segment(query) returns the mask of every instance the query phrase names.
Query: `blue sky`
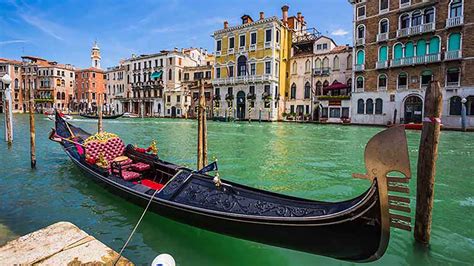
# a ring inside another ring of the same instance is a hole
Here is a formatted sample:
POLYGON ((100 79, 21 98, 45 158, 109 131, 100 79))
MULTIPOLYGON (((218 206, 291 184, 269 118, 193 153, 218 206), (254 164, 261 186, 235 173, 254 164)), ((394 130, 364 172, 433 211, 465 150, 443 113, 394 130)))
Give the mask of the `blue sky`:
POLYGON ((341 45, 351 42, 352 9, 347 0, 301 0, 297 1, 263 0, 218 1, 178 0, 155 1, 149 0, 132 1, 112 0, 89 1, 85 0, 40 0, 26 1, 0 0, 0 57, 18 59, 23 55, 32 55, 64 63, 69 63, 79 67, 88 67, 90 63, 90 49, 94 40, 98 41, 101 51, 103 68, 116 65, 120 59, 129 57, 132 53, 145 54, 175 47, 201 47, 213 50, 213 40, 211 36, 214 31, 223 27, 223 21, 228 19, 230 26, 238 24, 241 15, 248 14, 257 20, 260 11, 264 11, 266 17, 276 15, 281 18, 281 5, 286 4, 290 5, 289 16, 294 15, 301 10, 309 27, 315 27, 322 33, 334 38, 341 45))

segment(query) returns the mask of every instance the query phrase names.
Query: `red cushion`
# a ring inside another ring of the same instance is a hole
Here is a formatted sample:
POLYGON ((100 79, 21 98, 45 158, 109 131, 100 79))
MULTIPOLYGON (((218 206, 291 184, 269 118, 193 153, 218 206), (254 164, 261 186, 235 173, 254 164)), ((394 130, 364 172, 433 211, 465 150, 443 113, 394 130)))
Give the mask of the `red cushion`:
POLYGON ((131 167, 134 171, 142 172, 150 169, 150 165, 145 163, 139 162, 138 163, 132 164, 131 167))
POLYGON ((141 181, 141 184, 155 190, 159 190, 164 187, 164 185, 159 183, 157 183, 147 179, 145 179, 141 181))
POLYGON ((126 170, 122 171, 122 178, 127 181, 135 179, 138 179, 141 175, 139 173, 130 171, 124 171, 126 170))
POLYGON ((123 155, 124 150, 125 146, 122 140, 117 137, 109 139, 104 143, 99 141, 92 141, 87 143, 86 148, 86 154, 90 157, 97 159, 99 154, 103 154, 106 160, 111 161, 115 158, 119 156, 123 155))

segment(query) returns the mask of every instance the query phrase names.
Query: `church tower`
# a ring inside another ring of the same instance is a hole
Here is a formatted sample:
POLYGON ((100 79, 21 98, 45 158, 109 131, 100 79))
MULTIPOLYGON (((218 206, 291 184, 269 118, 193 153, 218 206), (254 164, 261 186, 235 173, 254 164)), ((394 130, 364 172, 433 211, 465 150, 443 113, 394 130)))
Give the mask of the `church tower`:
POLYGON ((97 41, 95 41, 93 47, 92 46, 91 57, 91 66, 94 68, 98 68, 98 69, 102 68, 100 66, 101 55, 100 57, 100 49, 97 44, 97 41))

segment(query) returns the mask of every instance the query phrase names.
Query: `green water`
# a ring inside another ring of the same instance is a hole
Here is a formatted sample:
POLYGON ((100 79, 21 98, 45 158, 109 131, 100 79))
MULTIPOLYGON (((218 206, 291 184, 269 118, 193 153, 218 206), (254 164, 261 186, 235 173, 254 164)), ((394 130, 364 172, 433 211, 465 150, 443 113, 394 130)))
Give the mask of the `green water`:
MULTIPOLYGON (((332 201, 344 200, 358 195, 369 187, 368 181, 351 178, 351 173, 363 173, 363 150, 368 139, 382 129, 369 127, 272 123, 229 123, 209 122, 209 155, 218 157, 221 177, 255 187, 305 198, 332 201)), ((15 141, 9 150, 3 138, 3 114, 0 123, 0 223, 7 227, 10 235, 22 235, 61 220, 71 221, 115 250, 119 250, 141 214, 142 209, 106 191, 83 175, 66 157, 59 146, 47 140, 47 135, 53 123, 42 116, 37 116, 37 144, 38 166, 33 172, 29 167, 29 148, 28 115, 14 115, 15 141)), ((442 132, 435 189, 435 203, 431 247, 424 249, 415 245, 411 233, 393 229, 388 250, 383 258, 372 264, 397 265, 453 265, 474 263, 474 137, 472 133, 442 132)), ((224 236, 177 223, 161 217, 153 213, 147 213, 124 255, 138 264, 149 264, 156 255, 163 253, 171 253, 180 265, 344 265, 348 263, 327 258, 269 246, 224 236)), ((134 120, 122 119, 104 122, 105 131, 117 133, 128 143, 147 146, 153 138, 159 141, 160 156, 166 160, 189 166, 195 166, 196 150, 196 122, 191 120, 138 119, 134 120)), ((413 175, 415 177, 419 132, 409 132, 408 137, 413 175)), ((73 122, 91 132, 96 128, 95 121, 79 119, 73 122)), ((415 183, 413 179, 410 186, 414 189, 415 183)))

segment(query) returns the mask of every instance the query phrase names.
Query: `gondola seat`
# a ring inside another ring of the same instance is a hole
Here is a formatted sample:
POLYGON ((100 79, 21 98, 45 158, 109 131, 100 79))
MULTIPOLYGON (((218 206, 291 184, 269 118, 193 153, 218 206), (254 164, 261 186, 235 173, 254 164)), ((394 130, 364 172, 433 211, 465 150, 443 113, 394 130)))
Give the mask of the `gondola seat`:
POLYGON ((109 163, 116 162, 120 163, 123 166, 129 165, 133 163, 132 160, 125 156, 124 156, 125 147, 124 143, 121 139, 117 137, 113 137, 104 142, 95 140, 96 141, 91 141, 86 144, 86 154, 88 158, 92 158, 94 160, 98 160, 101 154, 109 163))
POLYGON ((131 165, 131 169, 137 172, 143 172, 148 170, 152 167, 150 165, 142 162, 139 162, 131 165))
POLYGON ((124 180, 128 181, 138 179, 141 177, 141 174, 136 172, 124 170, 121 171, 121 176, 124 180))

